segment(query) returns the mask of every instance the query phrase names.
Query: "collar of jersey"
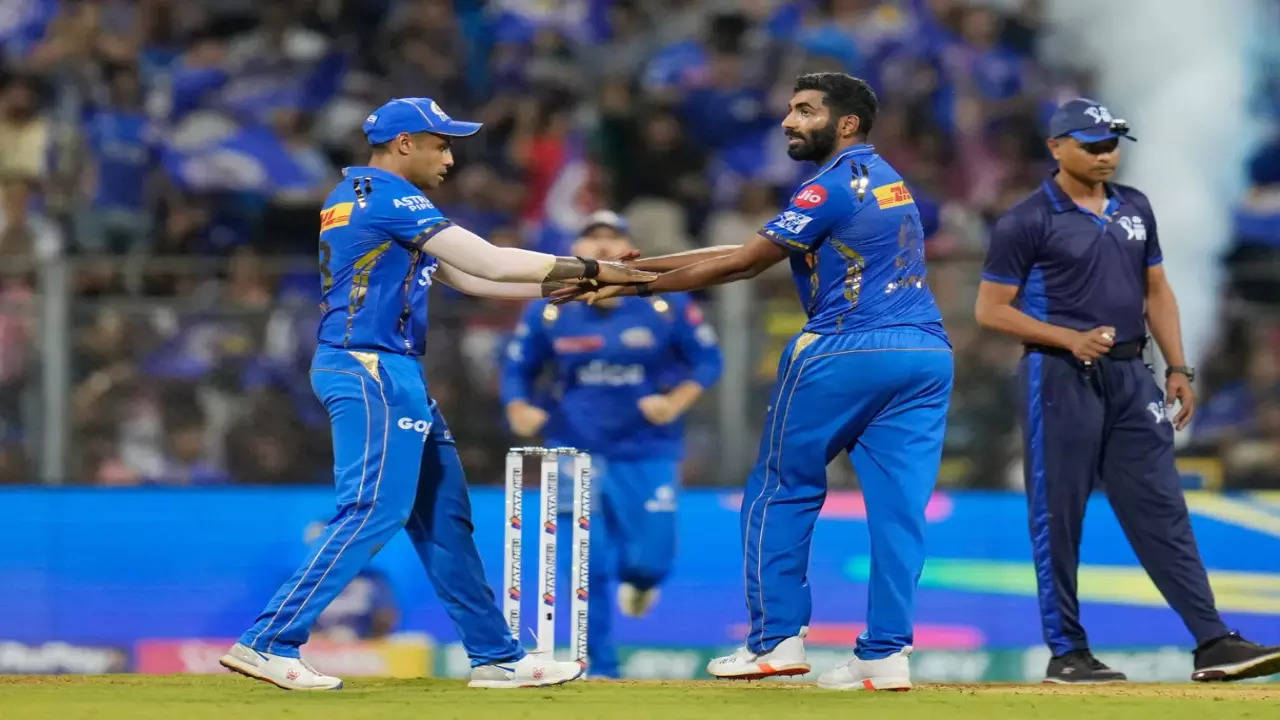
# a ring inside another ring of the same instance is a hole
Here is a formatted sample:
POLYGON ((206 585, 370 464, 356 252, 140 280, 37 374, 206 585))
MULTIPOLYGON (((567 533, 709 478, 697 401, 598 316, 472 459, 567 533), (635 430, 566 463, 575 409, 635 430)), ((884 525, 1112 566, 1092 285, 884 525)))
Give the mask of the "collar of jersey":
POLYGON ((874 152, 874 146, 870 144, 859 144, 850 147, 828 162, 808 180, 801 184, 805 185, 814 181, 823 174, 836 166, 841 160, 852 155, 859 154, 865 154, 874 152))
POLYGON ((368 175, 377 176, 385 179, 403 182, 408 182, 405 178, 385 170, 370 166, 350 166, 343 168, 342 173, 344 178, 349 177, 353 174, 360 176, 364 176, 368 175))
MULTIPOLYGON (((1042 187, 1048 199, 1054 213, 1062 213, 1077 209, 1092 215, 1092 213, 1082 210, 1055 181, 1058 170, 1054 170, 1042 183, 1042 187)), ((1108 199, 1108 203, 1104 212, 1108 215, 1112 213, 1123 204, 1123 199, 1112 183, 1104 182, 1104 191, 1108 199)))

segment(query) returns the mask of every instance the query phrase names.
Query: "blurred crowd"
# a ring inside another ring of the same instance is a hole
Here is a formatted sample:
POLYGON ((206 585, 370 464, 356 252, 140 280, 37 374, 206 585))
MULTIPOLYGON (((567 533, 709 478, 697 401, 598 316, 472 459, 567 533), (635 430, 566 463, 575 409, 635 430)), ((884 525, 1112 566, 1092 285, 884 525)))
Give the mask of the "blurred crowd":
MULTIPOLYGON (((807 169, 787 159, 777 125, 797 73, 839 69, 869 79, 882 100, 872 142, 908 179, 924 220, 933 284, 955 343, 959 368, 944 482, 974 486, 1007 487, 1018 452, 1010 343, 977 331, 970 315, 987 229, 997 214, 1037 184, 1046 169, 1043 123, 1058 100, 1088 92, 1090 77, 1039 60, 1043 8, 1038 0, 733 0, 6 0, 0 11, 0 482, 30 481, 40 413, 35 310, 43 262, 65 257, 71 270, 70 480, 101 485, 328 482, 327 420, 307 385, 318 291, 314 260, 319 204, 343 166, 366 161, 362 119, 389 96, 432 96, 454 117, 485 122, 483 133, 455 145, 457 171, 432 198, 454 221, 498 243, 564 253, 584 216, 604 206, 626 213, 638 245, 648 254, 743 240, 774 213, 807 169)), ((464 300, 442 287, 433 303, 428 375, 475 482, 495 482, 507 436, 495 395, 497 350, 520 309, 511 303, 464 300)), ((1212 393, 1195 437, 1243 460, 1277 456, 1280 325, 1251 323, 1237 310, 1238 334, 1221 342, 1252 351, 1212 368, 1212 393)), ((1274 258, 1280 214, 1277 148, 1271 144, 1249 166, 1255 186, 1241 205, 1236 259, 1274 258)), ((764 277, 752 290, 761 320, 753 339, 762 359, 750 390, 761 399, 772 380, 771 358, 800 323, 787 277, 764 277)), ((694 426, 690 483, 713 482, 715 430, 694 426)), ((1250 305, 1275 303, 1271 282, 1243 270, 1233 277, 1231 299, 1250 305)))

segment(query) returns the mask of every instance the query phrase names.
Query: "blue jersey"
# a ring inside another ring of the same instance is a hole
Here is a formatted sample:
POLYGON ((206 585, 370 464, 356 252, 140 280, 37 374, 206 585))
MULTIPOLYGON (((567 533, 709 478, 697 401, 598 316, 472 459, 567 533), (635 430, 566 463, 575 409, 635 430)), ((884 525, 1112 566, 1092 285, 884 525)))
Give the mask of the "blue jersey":
POLYGON ((322 285, 321 320, 317 337, 321 346, 416 355, 424 353, 427 325, 427 293, 438 261, 420 248, 433 236, 451 224, 413 184, 395 174, 373 167, 352 167, 344 170, 344 178, 326 199, 321 214, 319 256, 322 285))
POLYGON ((941 316, 926 281, 923 234, 919 212, 901 176, 867 144, 850 147, 823 166, 813 178, 802 184, 787 207, 759 232, 789 251, 794 280, 809 319, 804 330, 820 334, 836 334, 902 325, 941 324, 941 316))
POLYGON ((1104 186, 1109 201, 1100 216, 1077 205, 1051 177, 1043 181, 1040 188, 1008 210, 995 224, 982 275, 983 280, 1020 287, 1016 305, 1024 312, 1039 320, 1081 331, 1108 324, 1117 328, 1116 342, 1140 341, 1146 334, 1145 306, 1148 268, 1163 262, 1154 214, 1146 196, 1135 188, 1113 183, 1104 186))
POLYGON ((659 426, 646 421, 636 403, 641 397, 668 391, 689 378, 708 388, 720 377, 721 357, 713 328, 705 323, 699 307, 685 294, 649 298, 624 297, 616 308, 605 309, 578 303, 554 306, 545 301, 531 303, 507 348, 502 380, 503 404, 519 399, 538 404, 534 386, 544 367, 550 363, 554 376, 548 422, 544 434, 550 444, 567 445, 616 459, 677 458, 683 454, 683 421, 659 426))

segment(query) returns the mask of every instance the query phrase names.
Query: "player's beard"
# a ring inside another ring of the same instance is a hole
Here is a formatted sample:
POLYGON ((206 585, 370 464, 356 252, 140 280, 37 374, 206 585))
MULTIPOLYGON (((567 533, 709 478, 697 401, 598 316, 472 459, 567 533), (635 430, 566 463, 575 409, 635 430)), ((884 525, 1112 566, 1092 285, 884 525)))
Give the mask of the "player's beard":
POLYGON ((834 151, 836 140, 836 124, 834 120, 822 128, 813 131, 807 135, 798 132, 788 138, 797 137, 801 140, 801 144, 794 146, 788 145, 787 153, 793 160, 802 161, 820 161, 828 157, 834 151))

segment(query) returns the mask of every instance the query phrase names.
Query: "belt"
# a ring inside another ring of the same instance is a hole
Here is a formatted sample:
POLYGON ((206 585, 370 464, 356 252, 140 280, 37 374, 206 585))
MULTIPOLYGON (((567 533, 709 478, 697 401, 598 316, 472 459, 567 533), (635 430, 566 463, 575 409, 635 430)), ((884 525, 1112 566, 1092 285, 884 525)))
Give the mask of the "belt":
MULTIPOLYGON (((1106 353, 1106 357, 1115 360, 1129 360, 1141 357, 1147 341, 1145 337, 1140 340, 1129 341, 1113 345, 1110 350, 1106 353)), ((1048 354, 1074 357, 1070 351, 1058 347, 1035 344, 1024 344, 1025 352, 1038 352, 1048 354)))

